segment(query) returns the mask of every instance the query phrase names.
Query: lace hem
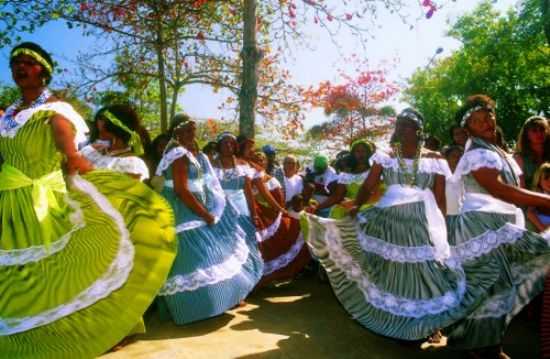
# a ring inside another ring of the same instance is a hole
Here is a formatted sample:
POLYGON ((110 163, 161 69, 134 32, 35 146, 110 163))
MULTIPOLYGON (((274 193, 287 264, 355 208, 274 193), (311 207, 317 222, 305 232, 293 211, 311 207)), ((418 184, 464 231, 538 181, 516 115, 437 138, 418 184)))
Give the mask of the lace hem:
POLYGON ((266 276, 289 265, 290 263, 294 261, 304 246, 304 241, 302 233, 297 241, 293 245, 289 250, 289 251, 274 259, 270 261, 264 263, 264 267, 263 276, 266 276))
POLYGON ((259 242, 262 242, 272 237, 277 231, 279 229, 282 218, 282 213, 280 212, 277 217, 275 221, 268 227, 262 230, 257 231, 258 237, 259 242))
POLYGON ((46 325, 69 315, 77 311, 88 307, 108 296, 114 291, 123 286, 126 282, 133 267, 134 253, 134 247, 129 238, 129 232, 121 215, 99 191, 95 187, 93 184, 78 176, 74 176, 71 181, 74 187, 83 192, 88 194, 96 203, 101 210, 113 219, 117 226, 120 236, 120 244, 116 255, 106 272, 89 287, 80 293, 70 302, 45 311, 37 315, 20 318, 0 318, 0 336, 10 335, 22 332, 38 327, 46 325))
POLYGON ((435 315, 446 311, 458 305, 462 299, 466 288, 465 279, 459 280, 456 291, 448 291, 442 296, 436 297, 426 300, 418 300, 401 297, 384 291, 376 287, 369 279, 367 274, 363 272, 361 268, 345 250, 341 244, 341 237, 339 236, 338 229, 335 224, 328 221, 323 221, 326 231, 325 239, 328 249, 329 256, 336 266, 342 270, 348 279, 356 284, 363 294, 366 301, 376 308, 390 313, 397 316, 416 318, 420 318, 429 315, 435 315))
POLYGON ((524 235, 525 230, 517 226, 508 223, 497 230, 490 230, 461 244, 451 247, 451 259, 460 263, 477 258, 490 252, 502 245, 513 243, 520 239, 524 235))
POLYGON ((49 247, 42 245, 37 245, 22 249, 0 250, 0 266, 4 266, 23 265, 32 262, 37 262, 41 260, 57 253, 64 249, 70 240, 73 233, 85 227, 85 222, 82 211, 79 204, 75 201, 71 200, 68 196, 65 196, 66 203, 73 209, 73 213, 70 214, 70 221, 73 225, 70 231, 66 233, 59 239, 51 243, 49 247))
POLYGON ((240 273, 249 256, 250 252, 244 237, 246 235, 241 231, 235 235, 237 238, 234 252, 226 259, 222 262, 207 268, 202 268, 188 274, 183 275, 179 274, 169 278, 161 289, 158 295, 163 296, 174 295, 181 292, 192 291, 196 290, 202 287, 213 285, 231 278, 240 273))
POLYGON ((357 230, 359 243, 364 251, 373 253, 390 261, 404 263, 415 263, 435 260, 434 249, 433 247, 428 245, 424 246, 418 246, 414 247, 394 245, 377 238, 365 234, 358 226, 357 230))
MULTIPOLYGON (((419 162, 418 167, 418 173, 434 174, 438 174, 447 177, 451 177, 451 172, 446 161, 443 159, 422 157, 419 162)), ((395 171, 400 171, 399 164, 397 158, 390 157, 388 154, 378 151, 371 157, 370 161, 373 163, 376 163, 382 166, 383 168, 388 169, 395 171)), ((404 159, 405 163, 409 168, 409 172, 412 168, 412 163, 413 161, 409 159, 404 159)))

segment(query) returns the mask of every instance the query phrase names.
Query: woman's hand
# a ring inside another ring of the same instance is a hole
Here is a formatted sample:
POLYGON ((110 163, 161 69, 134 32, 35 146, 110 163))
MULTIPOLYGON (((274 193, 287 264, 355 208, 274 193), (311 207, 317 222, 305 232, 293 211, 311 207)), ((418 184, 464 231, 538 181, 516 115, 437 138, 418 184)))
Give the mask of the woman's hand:
POLYGON ((253 215, 252 217, 252 221, 255 227, 257 228, 261 228, 262 224, 262 222, 259 216, 257 215, 253 215))
POLYGON ((204 221, 209 225, 213 225, 215 222, 215 217, 211 215, 211 214, 207 212, 203 217, 204 221))
POLYGON ((357 215, 360 209, 360 206, 354 205, 356 206, 352 206, 349 210, 348 213, 351 218, 355 218, 357 215))
POLYGON ((64 163, 64 169, 67 175, 84 174, 93 170, 94 168, 92 164, 86 158, 79 154, 77 152, 71 156, 67 156, 66 160, 64 163))

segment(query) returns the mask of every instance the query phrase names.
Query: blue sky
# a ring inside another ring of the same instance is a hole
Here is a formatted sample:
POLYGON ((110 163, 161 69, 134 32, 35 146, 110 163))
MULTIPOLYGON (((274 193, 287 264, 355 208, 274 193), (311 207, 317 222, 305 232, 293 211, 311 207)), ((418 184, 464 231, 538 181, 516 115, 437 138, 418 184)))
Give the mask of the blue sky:
MULTIPOLYGON (((446 31, 454 20, 462 14, 473 9, 480 2, 476 0, 460 0, 452 1, 446 0, 441 9, 429 20, 419 17, 419 3, 414 0, 406 0, 411 2, 410 8, 406 9, 414 26, 412 30, 397 17, 385 13, 378 20, 379 27, 372 30, 374 38, 369 40, 364 50, 353 37, 343 33, 335 39, 339 47, 333 44, 329 37, 314 24, 307 25, 304 32, 310 48, 295 48, 286 63, 296 83, 303 85, 314 85, 326 79, 338 83, 337 68, 345 68, 342 58, 355 53, 367 59, 372 65, 398 58, 397 64, 388 77, 402 84, 418 67, 426 67, 438 47, 445 49, 437 58, 446 57, 461 44, 445 35, 446 31)), ((72 68, 71 60, 75 59, 78 53, 91 47, 97 42, 92 38, 83 37, 78 30, 70 30, 61 22, 49 24, 31 35, 24 34, 22 39, 38 42, 46 48, 63 67, 72 68)), ((217 108, 225 96, 223 92, 215 94, 208 87, 197 85, 189 86, 179 100, 180 105, 192 116, 203 118, 219 118, 223 115, 217 108)), ((8 67, 8 59, 9 49, 1 49, 0 54, 0 67, 7 70, 0 72, 0 81, 11 85, 11 77, 8 67)), ((305 123, 306 127, 319 123, 327 119, 320 109, 307 114, 305 123)), ((518 0, 497 0, 494 5, 500 10, 504 11, 515 5, 518 0)), ((398 110, 406 106, 398 98, 391 102, 398 110)))

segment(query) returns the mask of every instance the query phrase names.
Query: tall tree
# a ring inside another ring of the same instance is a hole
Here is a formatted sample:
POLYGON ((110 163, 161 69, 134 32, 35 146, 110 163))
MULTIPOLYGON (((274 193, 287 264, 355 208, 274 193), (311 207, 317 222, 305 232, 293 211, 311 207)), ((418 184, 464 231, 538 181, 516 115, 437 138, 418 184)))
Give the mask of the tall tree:
MULTIPOLYGON (((454 114, 464 99, 472 94, 485 93, 497 101, 497 116, 507 138, 515 138, 522 124, 528 116, 542 112, 548 115, 550 111, 550 67, 547 62, 550 57, 550 48, 542 31, 533 31, 534 27, 540 29, 540 7, 531 7, 531 11, 525 11, 525 6, 519 13, 512 10, 503 15, 497 12, 489 1, 484 1, 474 11, 459 18, 449 31, 449 35, 462 43, 461 47, 450 56, 438 62, 435 66, 417 71, 410 79, 408 88, 404 91, 405 99, 419 109, 426 117, 428 131, 443 138, 448 137, 447 130, 454 120, 454 114)), ((536 0, 527 0, 523 6, 534 5, 536 0)))

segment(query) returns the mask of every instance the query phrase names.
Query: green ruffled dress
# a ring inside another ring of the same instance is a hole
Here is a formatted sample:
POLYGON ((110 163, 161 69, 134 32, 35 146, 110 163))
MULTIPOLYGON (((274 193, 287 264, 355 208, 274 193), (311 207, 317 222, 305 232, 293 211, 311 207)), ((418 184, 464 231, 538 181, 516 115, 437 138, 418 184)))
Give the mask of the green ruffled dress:
POLYGON ((306 239, 314 255, 318 258, 325 269, 336 296, 351 317, 367 328, 378 334, 403 340, 423 340, 439 329, 450 325, 466 315, 475 307, 478 293, 484 289, 473 288, 467 283, 462 269, 451 260, 444 217, 438 208, 432 190, 436 175, 448 176, 450 171, 444 160, 432 158, 420 158, 414 185, 407 184, 405 172, 412 173, 414 165, 412 160, 405 160, 404 168, 397 159, 378 151, 371 160, 383 167, 382 177, 386 188, 383 196, 374 206, 360 211, 354 221, 349 216, 339 220, 321 218, 313 215, 304 215, 308 223, 306 239))
POLYGON ((449 242, 453 260, 463 267, 468 283, 484 290, 480 292, 478 300, 479 304, 467 317, 444 331, 449 335, 449 343, 455 347, 467 349, 492 346, 501 344, 507 327, 514 316, 537 295, 542 292, 544 279, 550 268, 550 250, 548 238, 526 230, 524 216, 520 208, 491 196, 473 177, 472 172, 481 168, 497 169, 500 173, 500 178, 506 183, 513 186, 519 186, 520 169, 511 157, 494 146, 478 138, 473 138, 467 145, 467 149, 456 168, 454 180, 462 184, 464 190, 463 203, 459 214, 448 219, 449 242), (483 271, 489 274, 482 278, 478 277, 483 271))
POLYGON ((53 102, 19 112, 15 118, 17 126, 5 126, 4 118, 0 119, 0 152, 4 160, 0 176, 0 358, 93 358, 106 351, 131 332, 165 281, 175 255, 174 220, 170 207, 161 197, 141 183, 126 175, 107 171, 93 171, 82 176, 64 177, 61 171, 62 156, 56 148, 49 120, 56 114, 62 115, 74 125, 77 139, 81 139, 87 129, 83 120, 67 103, 53 102))

